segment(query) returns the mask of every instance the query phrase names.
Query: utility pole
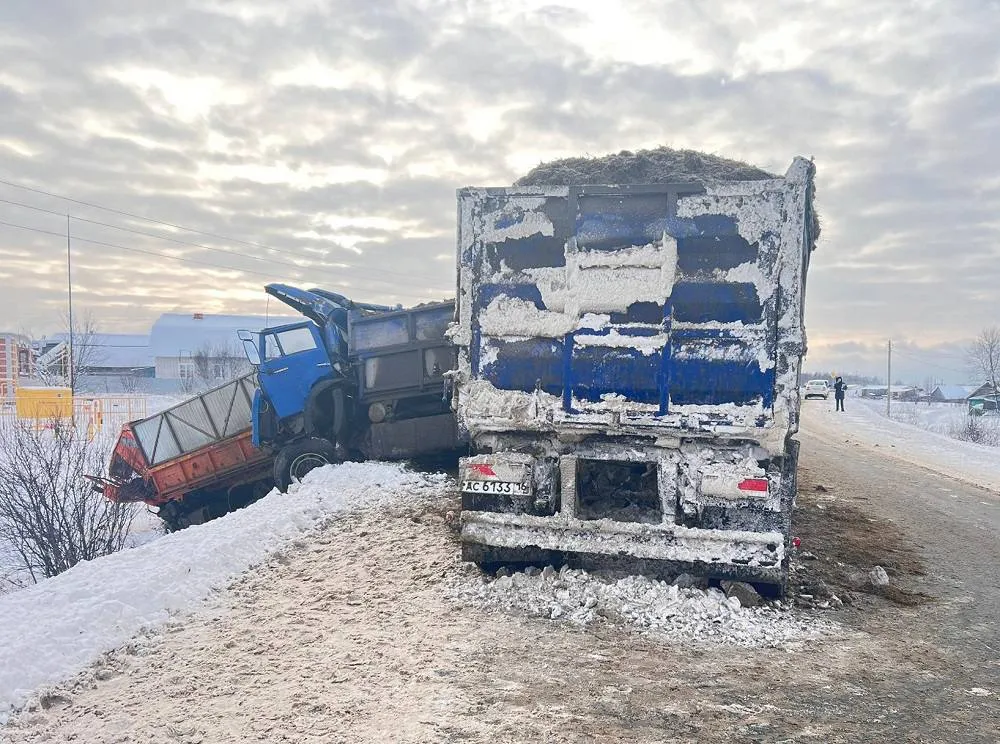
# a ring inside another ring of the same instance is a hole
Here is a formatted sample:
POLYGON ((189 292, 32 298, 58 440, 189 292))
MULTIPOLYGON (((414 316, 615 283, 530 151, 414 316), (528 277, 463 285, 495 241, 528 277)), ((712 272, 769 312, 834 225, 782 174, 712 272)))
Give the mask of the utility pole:
POLYGON ((74 388, 74 371, 73 338, 74 333, 73 318, 72 291, 71 235, 70 222, 70 215, 66 214, 67 261, 68 303, 69 338, 68 343, 68 378, 71 395, 74 388))
POLYGON ((886 414, 888 419, 890 417, 891 407, 891 354, 892 348, 891 339, 888 339, 887 368, 887 401, 886 414))

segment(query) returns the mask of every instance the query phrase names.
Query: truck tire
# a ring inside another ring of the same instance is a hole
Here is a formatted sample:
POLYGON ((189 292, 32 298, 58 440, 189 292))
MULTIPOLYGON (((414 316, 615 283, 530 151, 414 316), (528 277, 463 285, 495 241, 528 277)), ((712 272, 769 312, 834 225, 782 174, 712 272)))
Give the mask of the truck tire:
POLYGON ((276 457, 274 463, 274 478, 275 486, 282 492, 286 492, 293 481, 301 480, 311 469, 340 461, 335 447, 330 441, 316 437, 308 437, 292 443, 283 448, 276 457))

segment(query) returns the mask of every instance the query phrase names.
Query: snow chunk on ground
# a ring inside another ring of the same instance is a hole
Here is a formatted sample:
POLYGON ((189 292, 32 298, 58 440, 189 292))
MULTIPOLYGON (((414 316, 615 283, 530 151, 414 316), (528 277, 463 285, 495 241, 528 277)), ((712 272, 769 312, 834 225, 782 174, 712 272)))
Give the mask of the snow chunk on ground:
POLYGON ((312 530, 333 515, 398 500, 442 494, 447 484, 446 476, 415 473, 398 464, 372 463, 346 463, 314 470, 285 494, 274 491, 257 503, 206 524, 180 531, 132 549, 80 564, 58 576, 18 592, 0 597, 0 723, 9 711, 24 705, 33 689, 68 678, 141 631, 164 624, 172 613, 191 608, 213 591, 224 587, 236 576, 306 531, 312 530))
POLYGON ((492 579, 475 577, 453 582, 448 590, 451 597, 490 610, 523 612, 531 616, 563 620, 580 625, 587 625, 601 618, 643 630, 652 631, 677 641, 699 642, 746 647, 768 647, 815 638, 835 631, 838 627, 830 621, 774 607, 742 608, 737 598, 728 598, 718 589, 686 589, 642 576, 627 576, 616 580, 600 578, 585 571, 564 567, 557 572, 549 566, 538 574, 517 573, 492 579))

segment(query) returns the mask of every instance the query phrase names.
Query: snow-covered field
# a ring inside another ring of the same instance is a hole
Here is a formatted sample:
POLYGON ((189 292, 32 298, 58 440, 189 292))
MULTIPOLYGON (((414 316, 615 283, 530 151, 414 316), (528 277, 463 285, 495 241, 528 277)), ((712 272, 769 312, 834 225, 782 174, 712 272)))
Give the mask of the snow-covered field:
POLYGON ((332 515, 385 501, 441 491, 445 477, 413 473, 398 465, 348 463, 311 472, 302 484, 285 494, 273 493, 249 507, 199 527, 178 532, 125 551, 77 566, 54 578, 0 598, 0 716, 24 703, 32 689, 67 678, 142 630, 164 624, 172 613, 190 608, 283 545, 315 528, 332 515))
MULTIPOLYGON (((969 441, 994 447, 1000 447, 1000 417, 993 415, 969 417, 966 404, 898 402, 891 405, 890 417, 894 421, 962 441, 969 441), (979 431, 979 440, 970 439, 970 428, 979 431)), ((884 401, 857 399, 857 403, 878 415, 886 417, 886 406, 884 401)))
MULTIPOLYGON (((947 404, 924 404, 892 402, 892 419, 886 418, 885 402, 848 397, 844 412, 835 412, 833 401, 812 400, 803 402, 803 420, 816 416, 826 427, 834 426, 847 438, 872 447, 885 448, 887 455, 972 484, 1000 493, 1000 448, 958 440, 949 435, 953 427, 966 419, 963 408, 947 404)), ((985 426, 994 426, 997 419, 992 417, 982 417, 985 426)))

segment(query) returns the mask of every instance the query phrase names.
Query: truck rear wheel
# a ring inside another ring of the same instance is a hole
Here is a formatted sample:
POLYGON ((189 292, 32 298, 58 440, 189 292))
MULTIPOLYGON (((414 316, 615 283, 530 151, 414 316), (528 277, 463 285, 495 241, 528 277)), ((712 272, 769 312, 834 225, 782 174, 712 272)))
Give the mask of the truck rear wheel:
POLYGON ((285 492, 292 482, 300 480, 310 471, 321 466, 338 462, 340 459, 334 446, 329 440, 314 437, 309 437, 289 444, 280 451, 274 460, 274 481, 276 486, 280 491, 285 492))

